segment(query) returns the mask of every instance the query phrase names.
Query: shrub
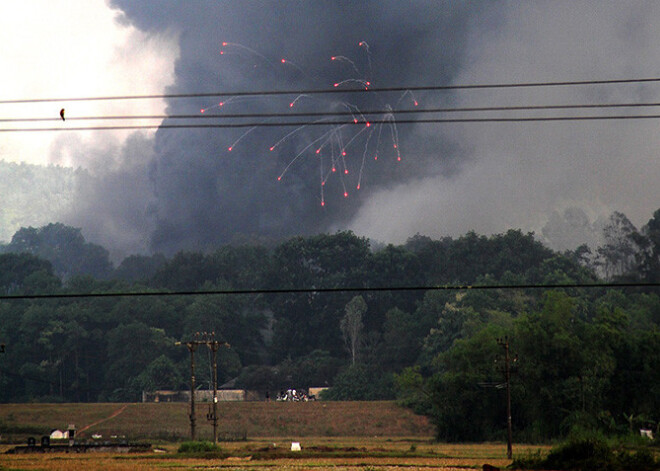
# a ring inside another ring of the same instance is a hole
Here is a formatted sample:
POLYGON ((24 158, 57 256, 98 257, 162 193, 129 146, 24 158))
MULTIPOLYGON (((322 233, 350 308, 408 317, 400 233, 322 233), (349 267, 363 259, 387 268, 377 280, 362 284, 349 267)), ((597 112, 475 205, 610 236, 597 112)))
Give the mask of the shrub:
POLYGON ((202 453, 209 452, 220 451, 220 447, 208 441, 188 441, 181 444, 178 450, 179 453, 202 453))
POLYGON ((623 450, 616 453, 601 436, 571 438, 566 442, 552 449, 544 459, 540 452, 517 458, 512 462, 511 469, 543 469, 580 470, 619 471, 647 471, 660 470, 660 464, 649 449, 642 448, 634 452, 623 450))
POLYGON ((656 461, 652 452, 647 449, 641 449, 634 453, 624 452, 619 455, 619 461, 622 469, 628 471, 651 471, 660 469, 660 464, 656 461))
POLYGON ((543 465, 548 469, 563 469, 570 470, 577 469, 610 470, 617 469, 614 465, 615 460, 615 456, 613 452, 606 442, 599 438, 593 438, 572 440, 552 450, 544 461, 543 465))

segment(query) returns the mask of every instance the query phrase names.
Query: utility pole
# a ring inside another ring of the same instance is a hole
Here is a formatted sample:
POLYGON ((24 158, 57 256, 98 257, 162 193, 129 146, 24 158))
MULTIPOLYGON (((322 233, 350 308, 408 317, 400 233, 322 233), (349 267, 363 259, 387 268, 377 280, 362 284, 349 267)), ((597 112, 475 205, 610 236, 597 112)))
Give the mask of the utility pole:
POLYGON ((190 420, 191 440, 195 442, 196 436, 196 428, 195 405, 195 370, 194 353, 197 347, 197 343, 194 341, 190 341, 185 343, 190 352, 191 364, 190 401, 190 411, 189 416, 190 420))
POLYGON ((4 343, 0 343, 0 353, 4 354, 5 352, 5 345, 4 343))
POLYGON ((507 406, 507 458, 512 460, 512 426, 511 405, 510 382, 510 361, 509 340, 506 335, 503 340, 502 338, 497 339, 498 344, 504 348, 505 354, 505 365, 504 369, 507 406))
MULTIPOLYGON (((218 400, 217 393, 217 353, 219 346, 219 342, 213 338, 213 339, 206 344, 211 349, 212 353, 213 375, 213 384, 212 413, 207 419, 211 421, 213 425, 213 435, 214 445, 217 445, 218 441, 217 426, 218 426, 217 407, 218 400)), ((214 337, 214 333, 211 333, 212 337, 214 337)))
POLYGON ((220 346, 230 347, 228 343, 221 343, 215 339, 215 333, 202 333, 198 332, 194 334, 195 339, 185 342, 176 342, 175 345, 180 345, 185 344, 189 350, 191 355, 191 381, 190 416, 191 438, 194 442, 196 438, 195 395, 195 366, 194 353, 199 345, 207 345, 213 354, 212 362, 213 384, 212 413, 207 414, 207 419, 212 422, 213 428, 214 444, 217 444, 217 428, 218 424, 217 411, 217 405, 218 401, 217 392, 217 352, 220 346))

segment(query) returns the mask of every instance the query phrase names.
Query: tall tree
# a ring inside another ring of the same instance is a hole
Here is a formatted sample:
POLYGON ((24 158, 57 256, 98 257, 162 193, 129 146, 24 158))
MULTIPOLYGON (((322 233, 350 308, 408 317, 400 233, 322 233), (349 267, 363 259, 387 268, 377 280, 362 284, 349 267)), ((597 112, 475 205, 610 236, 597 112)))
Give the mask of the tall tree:
POLYGON ((605 278, 610 279, 630 273, 634 268, 635 255, 639 249, 638 248, 631 237, 637 230, 628 218, 623 214, 619 212, 614 212, 609 218, 607 224, 603 227, 604 244, 597 249, 600 265, 603 269, 605 278))
POLYGON ((22 228, 14 234, 11 241, 5 248, 5 252, 20 253, 24 252, 33 254, 51 262, 56 274, 65 280, 75 275, 86 274, 101 279, 109 277, 113 270, 108 251, 99 245, 86 242, 80 228, 74 228, 60 223, 56 223, 37 228, 22 228))
MULTIPOLYGON (((333 235, 326 234, 310 237, 296 237, 284 242, 274 250, 268 286, 281 289, 318 288, 336 288, 362 286, 365 282, 370 253, 368 240, 356 236, 350 232, 340 232, 333 235)), ((285 294, 274 296, 268 304, 273 313, 274 323, 273 355, 278 362, 289 356, 294 358, 306 355, 316 349, 325 350, 336 356, 340 356, 342 340, 339 323, 346 304, 350 299, 349 294, 309 292, 303 295, 295 294, 285 294)))
POLYGON ((643 248, 640 259, 640 270, 643 279, 650 282, 655 282, 660 281, 660 208, 654 212, 653 216, 646 225, 642 229, 642 234, 636 234, 632 236, 636 243, 643 248))
POLYGON ((54 275, 51 263, 47 261, 30 254, 24 253, 19 254, 11 253, 6 254, 0 254, 0 293, 7 294, 30 294, 41 293, 56 290, 60 285, 60 280, 54 275))
POLYGON ((355 365, 359 351, 363 327, 364 325, 362 319, 367 310, 367 304, 361 296, 356 296, 345 306, 345 314, 340 323, 340 328, 347 348, 351 356, 351 364, 355 365))

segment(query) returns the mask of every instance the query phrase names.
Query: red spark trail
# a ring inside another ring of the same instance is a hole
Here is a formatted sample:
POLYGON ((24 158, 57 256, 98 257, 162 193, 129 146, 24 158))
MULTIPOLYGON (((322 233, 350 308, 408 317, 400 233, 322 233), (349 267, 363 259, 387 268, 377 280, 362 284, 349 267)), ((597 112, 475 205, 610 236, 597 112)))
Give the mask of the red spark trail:
MULTIPOLYGON (((284 134, 268 148, 270 152, 284 150, 284 143, 291 143, 285 147, 295 149, 295 155, 288 158, 276 180, 281 181, 291 171, 292 167, 315 156, 319 170, 320 204, 323 208, 326 204, 325 191, 326 183, 330 177, 338 178, 345 198, 349 196, 347 185, 357 190, 362 190, 368 155, 378 164, 381 156, 388 156, 393 152, 397 162, 402 160, 394 111, 406 98, 410 106, 418 106, 418 101, 410 90, 400 95, 393 107, 381 102, 382 95, 374 94, 365 95, 369 100, 379 102, 379 109, 386 109, 378 118, 371 118, 375 123, 367 119, 358 106, 350 102, 304 94, 287 99, 283 96, 232 96, 206 108, 201 108, 200 113, 207 113, 212 109, 223 109, 230 103, 238 103, 248 99, 258 101, 269 107, 291 110, 300 106, 303 113, 309 110, 344 108, 351 116, 351 124, 332 124, 333 118, 325 117, 309 123, 303 124, 284 134), (383 126, 390 130, 383 133, 383 126), (388 147, 393 150, 383 153, 388 147)), ((253 49, 238 43, 222 42, 220 55, 239 55, 250 61, 256 59, 270 66, 270 70, 280 79, 289 80, 315 79, 292 60, 282 55, 274 61, 253 49), (294 76, 291 70, 298 72, 294 76)), ((338 70, 348 71, 352 76, 331 84, 335 88, 345 87, 349 90, 355 90, 355 85, 368 90, 372 87, 372 66, 370 45, 365 41, 359 41, 358 46, 367 62, 368 69, 366 74, 361 72, 357 62, 343 55, 333 55, 329 59, 337 64, 338 70)), ((258 126, 254 126, 245 131, 226 147, 227 151, 236 153, 243 141, 254 134, 258 126)))

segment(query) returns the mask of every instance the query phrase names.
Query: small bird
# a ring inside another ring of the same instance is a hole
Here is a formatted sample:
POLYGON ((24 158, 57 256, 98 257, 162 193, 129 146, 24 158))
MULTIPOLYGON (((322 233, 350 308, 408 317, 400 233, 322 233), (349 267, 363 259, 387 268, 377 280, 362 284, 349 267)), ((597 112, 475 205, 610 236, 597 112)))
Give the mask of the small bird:
POLYGON ((65 109, 63 108, 61 109, 59 114, 63 122, 64 120, 65 122, 65 109))

